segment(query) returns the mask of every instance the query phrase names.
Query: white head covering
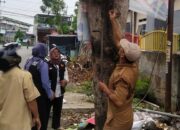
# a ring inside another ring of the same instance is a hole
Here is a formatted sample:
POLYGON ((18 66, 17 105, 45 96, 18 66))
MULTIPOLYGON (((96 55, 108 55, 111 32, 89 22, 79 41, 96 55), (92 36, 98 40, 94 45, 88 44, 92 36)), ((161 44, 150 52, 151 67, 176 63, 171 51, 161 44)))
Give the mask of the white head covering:
POLYGON ((120 41, 120 45, 123 49, 125 53, 126 58, 130 61, 133 62, 137 61, 140 57, 141 53, 141 51, 138 45, 130 42, 129 41, 125 39, 121 39, 120 41))

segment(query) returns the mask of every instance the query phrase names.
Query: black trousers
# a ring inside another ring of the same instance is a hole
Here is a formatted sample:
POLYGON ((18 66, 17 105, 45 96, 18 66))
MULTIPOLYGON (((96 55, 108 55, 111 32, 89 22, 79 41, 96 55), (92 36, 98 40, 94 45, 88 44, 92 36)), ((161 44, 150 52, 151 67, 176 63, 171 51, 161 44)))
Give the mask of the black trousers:
MULTIPOLYGON (((48 121, 49 117, 49 115, 50 109, 49 111, 50 107, 49 108, 50 104, 50 101, 47 97, 41 96, 37 98, 37 102, 39 114, 40 119, 41 123, 41 129, 39 130, 47 130, 48 121)), ((31 129, 33 130, 37 130, 36 126, 31 129)))
POLYGON ((60 126, 61 113, 62 109, 63 101, 63 96, 56 98, 51 102, 51 105, 49 109, 49 111, 52 106, 53 108, 52 113, 53 111, 52 120, 52 128, 55 129, 59 128, 60 126))

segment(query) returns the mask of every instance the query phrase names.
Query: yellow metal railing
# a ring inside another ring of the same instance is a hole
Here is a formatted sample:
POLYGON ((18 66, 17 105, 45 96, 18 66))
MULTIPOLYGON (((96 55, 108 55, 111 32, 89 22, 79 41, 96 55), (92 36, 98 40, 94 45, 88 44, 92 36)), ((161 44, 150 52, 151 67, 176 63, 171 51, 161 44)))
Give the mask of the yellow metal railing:
MULTIPOLYGON (((154 31, 146 34, 140 38, 140 46, 142 50, 151 51, 161 51, 166 52, 167 40, 167 33, 164 31, 157 30, 159 31, 154 31)), ((177 53, 175 52, 180 51, 180 37, 179 35, 174 33, 173 36, 173 53, 177 53)))

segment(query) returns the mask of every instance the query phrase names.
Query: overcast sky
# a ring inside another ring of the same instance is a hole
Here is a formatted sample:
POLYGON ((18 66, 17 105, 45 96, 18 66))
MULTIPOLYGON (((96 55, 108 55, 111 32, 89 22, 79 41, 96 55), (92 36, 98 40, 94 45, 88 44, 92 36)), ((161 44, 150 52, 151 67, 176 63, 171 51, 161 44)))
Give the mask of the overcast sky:
MULTIPOLYGON (((7 16, 18 20, 32 24, 33 24, 33 19, 34 15, 38 13, 42 13, 40 9, 40 7, 42 4, 42 0, 5 0, 5 3, 1 3, 0 11, 1 10, 2 10, 2 14, 3 16, 7 16)), ((64 1, 66 4, 68 9, 67 10, 68 15, 70 15, 74 14, 75 2, 79 0, 64 0, 64 1)))

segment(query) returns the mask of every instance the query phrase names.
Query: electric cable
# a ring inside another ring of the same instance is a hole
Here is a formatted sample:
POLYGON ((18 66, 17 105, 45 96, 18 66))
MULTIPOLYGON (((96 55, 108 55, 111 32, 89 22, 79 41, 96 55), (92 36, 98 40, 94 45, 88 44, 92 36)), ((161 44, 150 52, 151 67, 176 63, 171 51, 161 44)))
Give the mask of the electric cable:
MULTIPOLYGON (((37 1, 39 0, 35 1, 37 0, 33 0, 33 3, 32 0, 16 0, 16 3, 20 4, 23 3, 32 3, 30 4, 34 3, 32 4, 42 3, 41 0, 37 1)), ((9 4, 12 2, 7 0, 6 4, 8 1, 8 5, 9 4)), ((13 1, 14 1, 15 0, 13 0, 13 1)))
MULTIPOLYGON (((157 63, 159 57, 160 51, 158 51, 157 56, 156 58, 153 66, 152 69, 149 80, 148 79, 149 83, 149 87, 142 99, 137 103, 136 104, 134 108, 136 108, 141 104, 139 103, 143 102, 143 100, 147 97, 149 93, 152 88, 151 82, 152 84, 152 78, 155 67, 157 63)), ((167 27, 168 23, 166 19, 166 31, 165 29, 164 33, 165 34, 167 30, 167 27)), ((159 50, 162 46, 163 45, 161 41, 159 48, 159 50)), ((163 39, 165 35, 163 35, 161 38, 162 39, 163 39)))
POLYGON ((34 16, 25 14, 12 12, 10 11, 0 10, 0 11, 8 13, 13 14, 24 16, 26 16, 34 18, 34 16))
POLYGON ((33 11, 35 10, 25 10, 17 8, 8 7, 4 6, 3 9, 9 9, 14 10, 12 9, 17 10, 28 12, 36 13, 41 10, 33 11))

